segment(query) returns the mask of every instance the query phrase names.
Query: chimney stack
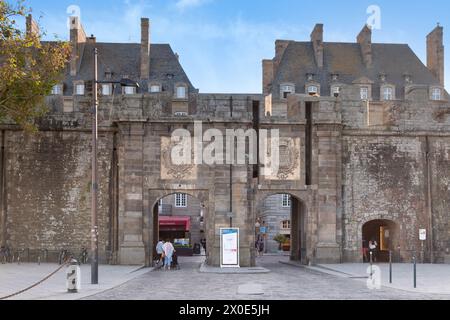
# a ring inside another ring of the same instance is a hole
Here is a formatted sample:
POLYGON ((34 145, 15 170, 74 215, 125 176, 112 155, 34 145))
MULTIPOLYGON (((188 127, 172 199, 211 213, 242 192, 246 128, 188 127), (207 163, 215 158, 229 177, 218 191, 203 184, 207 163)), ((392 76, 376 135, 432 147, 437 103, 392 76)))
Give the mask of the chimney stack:
POLYGON ((39 37, 40 35, 40 31, 39 27, 37 23, 33 18, 31 14, 29 14, 26 18, 26 34, 29 38, 31 36, 35 37, 39 37))
POLYGON ((316 24, 314 29, 311 34, 311 41, 313 45, 315 56, 316 63, 319 68, 322 68, 324 63, 323 54, 324 49, 323 42, 323 24, 316 24))
POLYGON ((427 37, 427 66, 432 73, 439 81, 443 87, 445 82, 444 73, 444 56, 443 33, 443 28, 439 24, 427 37))
POLYGON ((372 64, 372 31, 370 27, 366 24, 360 33, 357 38, 357 42, 360 46, 361 47, 361 51, 364 63, 368 69, 372 64))
POLYGON ((263 60, 262 65, 263 63, 263 93, 266 95, 270 93, 270 91, 274 78, 274 61, 272 60, 263 60))
POLYGON ((70 17, 70 39, 72 47, 72 50, 70 62, 70 72, 71 76, 76 76, 78 71, 79 59, 83 46, 86 42, 86 35, 84 30, 80 22, 80 18, 75 16, 70 17))
POLYGON ((141 21, 141 60, 140 67, 141 75, 141 79, 145 79, 143 80, 149 79, 150 69, 150 23, 148 18, 142 18, 141 21))

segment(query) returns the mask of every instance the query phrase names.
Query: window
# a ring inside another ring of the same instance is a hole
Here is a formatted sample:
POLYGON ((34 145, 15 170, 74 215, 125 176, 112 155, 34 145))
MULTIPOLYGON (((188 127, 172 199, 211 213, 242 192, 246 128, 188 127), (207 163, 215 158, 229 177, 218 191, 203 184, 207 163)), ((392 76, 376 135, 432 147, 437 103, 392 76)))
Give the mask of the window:
POLYGON ((161 87, 158 85, 151 85, 150 88, 150 93, 159 93, 161 91, 161 87))
POLYGON ((281 88, 281 96, 283 99, 287 99, 290 94, 294 94, 295 92, 295 86, 291 85, 282 85, 281 88))
POLYGON ((283 194, 282 199, 282 207, 285 208, 290 208, 291 206, 291 196, 287 194, 283 194))
POLYGON ((431 99, 435 101, 440 101, 441 99, 441 89, 439 88, 433 88, 432 91, 431 99))
POLYGON ((316 86, 308 86, 307 90, 308 94, 317 94, 318 92, 318 87, 316 86))
POLYGON ((176 194, 175 205, 176 208, 186 208, 187 206, 187 195, 185 194, 176 194))
POLYGON ((188 116, 188 113, 186 112, 176 112, 175 111, 174 116, 179 117, 183 117, 188 116))
POLYGON ((179 99, 185 99, 186 97, 186 87, 184 86, 180 86, 176 87, 176 97, 179 99))
POLYGON ((331 94, 332 96, 336 96, 340 94, 340 87, 338 86, 335 86, 331 87, 331 94))
POLYGON ((124 88, 124 94, 127 95, 132 95, 136 93, 136 89, 135 87, 127 86, 125 87, 124 88))
POLYGON ((289 220, 286 220, 282 221, 281 225, 281 229, 286 230, 291 229, 291 221, 289 220))
POLYGON ((394 100, 394 91, 392 87, 384 87, 383 90, 383 100, 387 101, 392 100, 394 100))
POLYGON ((62 93, 62 86, 60 85, 57 85, 53 86, 51 93, 53 95, 61 95, 62 93))
POLYGON ((111 86, 108 84, 103 84, 102 87, 102 95, 107 96, 111 95, 111 86))
POLYGON ((369 91, 368 87, 361 87, 360 90, 360 94, 361 100, 368 100, 369 98, 369 91))
POLYGON ((84 95, 85 93, 85 85, 83 84, 77 84, 75 87, 75 94, 78 95, 84 95))

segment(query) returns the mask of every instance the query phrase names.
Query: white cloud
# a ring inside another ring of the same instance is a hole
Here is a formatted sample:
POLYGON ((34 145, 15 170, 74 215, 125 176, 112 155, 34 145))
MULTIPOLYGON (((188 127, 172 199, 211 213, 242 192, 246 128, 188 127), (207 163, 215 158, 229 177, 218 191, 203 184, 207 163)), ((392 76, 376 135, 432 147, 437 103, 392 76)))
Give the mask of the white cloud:
POLYGON ((211 0, 178 0, 176 4, 175 5, 179 11, 183 11, 189 8, 193 7, 197 7, 205 4, 209 2, 211 2, 211 0))

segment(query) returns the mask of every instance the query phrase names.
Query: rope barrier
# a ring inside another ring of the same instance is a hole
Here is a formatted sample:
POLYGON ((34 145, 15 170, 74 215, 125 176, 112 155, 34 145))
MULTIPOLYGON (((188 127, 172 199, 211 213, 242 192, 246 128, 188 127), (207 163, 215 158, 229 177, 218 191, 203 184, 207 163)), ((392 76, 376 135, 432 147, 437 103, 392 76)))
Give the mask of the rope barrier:
POLYGON ((4 297, 0 297, 0 300, 4 300, 9 299, 16 296, 21 294, 34 288, 38 286, 53 276, 61 270, 61 269, 70 264, 70 260, 72 259, 69 259, 56 270, 40 281, 27 288, 15 293, 4 297))

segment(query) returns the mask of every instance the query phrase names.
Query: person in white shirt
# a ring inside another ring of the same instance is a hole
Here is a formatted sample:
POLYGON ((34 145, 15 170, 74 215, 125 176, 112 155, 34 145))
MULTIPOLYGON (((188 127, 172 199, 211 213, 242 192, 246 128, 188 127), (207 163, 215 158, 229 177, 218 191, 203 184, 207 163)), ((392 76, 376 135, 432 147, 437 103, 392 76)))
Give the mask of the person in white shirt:
POLYGON ((164 241, 160 240, 159 241, 156 247, 156 250, 158 258, 158 265, 161 261, 162 263, 162 267, 164 267, 164 259, 163 255, 164 251, 163 247, 164 245, 164 241))
POLYGON ((171 268, 173 254, 175 250, 173 244, 169 241, 171 240, 168 240, 164 243, 163 248, 165 259, 165 268, 169 270, 170 270, 170 266, 171 268))

